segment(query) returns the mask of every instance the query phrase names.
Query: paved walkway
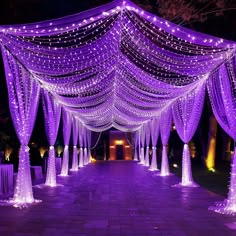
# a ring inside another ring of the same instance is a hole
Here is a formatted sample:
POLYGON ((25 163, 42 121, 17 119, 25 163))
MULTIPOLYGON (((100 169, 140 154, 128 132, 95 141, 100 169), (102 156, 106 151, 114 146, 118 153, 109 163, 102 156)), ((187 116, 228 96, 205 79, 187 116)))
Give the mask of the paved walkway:
POLYGON ((77 173, 73 173, 68 177, 58 177, 58 182, 65 185, 63 187, 39 189, 34 189, 35 197, 44 201, 25 209, 18 209, 11 207, 0 207, 0 236, 7 236, 15 235, 20 236, 33 236, 33 235, 52 236, 137 236, 160 235, 165 236, 169 235, 174 236, 203 236, 207 235, 216 236, 230 236, 236 235, 236 230, 229 229, 225 224, 236 222, 236 217, 220 215, 207 210, 208 206, 215 202, 223 198, 202 188, 187 189, 175 188, 169 187, 179 182, 178 178, 174 176, 162 178, 162 177, 153 176, 154 172, 149 172, 146 167, 141 166, 134 162, 117 161, 115 162, 98 162, 85 167, 77 173))

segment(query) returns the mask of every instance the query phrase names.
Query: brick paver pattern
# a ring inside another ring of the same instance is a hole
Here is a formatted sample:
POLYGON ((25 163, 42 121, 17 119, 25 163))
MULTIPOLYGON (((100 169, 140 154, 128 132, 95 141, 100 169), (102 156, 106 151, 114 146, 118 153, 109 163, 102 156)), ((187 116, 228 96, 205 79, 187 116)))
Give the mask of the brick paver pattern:
POLYGON ((222 200, 224 198, 201 188, 175 188, 171 186, 181 181, 176 176, 164 177, 154 176, 154 172, 149 172, 146 167, 138 165, 136 162, 122 161, 104 162, 101 161, 87 166, 75 173, 71 173, 69 177, 58 177, 58 183, 63 184, 63 187, 51 188, 47 187, 43 189, 34 188, 34 195, 36 199, 41 199, 42 203, 36 204, 24 209, 19 209, 11 207, 0 207, 0 235, 3 236, 65 236, 146 236, 150 235, 175 236, 203 236, 207 235, 216 236, 230 236, 236 235, 236 230, 229 229, 225 224, 234 224, 236 217, 220 215, 210 211, 208 211, 208 207, 216 201, 222 200))

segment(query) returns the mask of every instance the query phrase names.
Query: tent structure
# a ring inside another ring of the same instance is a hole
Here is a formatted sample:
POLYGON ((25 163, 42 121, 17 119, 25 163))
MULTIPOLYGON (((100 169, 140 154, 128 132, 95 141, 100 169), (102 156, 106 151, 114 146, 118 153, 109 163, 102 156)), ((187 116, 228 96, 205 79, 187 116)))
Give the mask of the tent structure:
MULTIPOLYGON (((68 176, 68 147, 72 126, 74 149, 72 170, 76 170, 89 162, 89 154, 91 143, 91 131, 99 132, 114 127, 123 131, 134 131, 136 147, 141 142, 140 155, 135 157, 142 164, 149 166, 148 149, 151 140, 154 151, 160 133, 163 146, 161 176, 169 175, 168 162, 166 151, 172 120, 174 121, 178 134, 184 143, 182 179, 180 186, 196 187, 192 178, 188 143, 194 134, 200 118, 206 91, 209 95, 215 117, 224 130, 236 141, 236 87, 235 83, 236 63, 235 53, 236 43, 195 32, 179 26, 153 15, 141 9, 130 1, 113 1, 112 3, 78 14, 54 20, 24 25, 0 26, 0 42, 4 63, 9 96, 9 105, 16 132, 21 143, 19 168, 15 193, 12 201, 19 204, 34 202, 29 169, 29 153, 28 144, 34 124, 40 97, 42 97, 45 119, 47 137, 50 145, 49 162, 47 173, 46 186, 56 186, 55 159, 54 145, 56 140, 59 123, 62 115, 65 148, 61 176, 68 176), (77 153, 78 137, 80 149, 80 159, 78 164, 77 153)), ((232 192, 236 191, 235 164, 233 164, 233 173, 231 177, 231 185, 228 199, 223 205, 213 209, 225 213, 236 212, 236 197, 232 192)), ((157 170, 155 151, 153 153, 150 169, 157 170)))

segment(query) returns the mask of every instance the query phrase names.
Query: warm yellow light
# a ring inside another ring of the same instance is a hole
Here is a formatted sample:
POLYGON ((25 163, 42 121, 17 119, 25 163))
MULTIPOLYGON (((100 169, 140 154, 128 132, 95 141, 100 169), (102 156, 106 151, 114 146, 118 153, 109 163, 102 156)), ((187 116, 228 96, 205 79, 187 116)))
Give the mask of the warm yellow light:
POLYGON ((208 170, 211 172, 215 173, 217 171, 213 168, 209 168, 208 170))
POLYGON ((57 145, 57 152, 59 157, 60 157, 62 152, 63 152, 63 146, 59 145, 58 147, 57 145))
POLYGON ((45 153, 47 150, 47 148, 45 147, 40 147, 39 150, 41 158, 43 158, 45 154, 45 153))
POLYGON ((206 167, 209 169, 207 170, 214 169, 215 165, 215 157, 216 145, 216 141, 215 137, 212 137, 209 142, 209 148, 206 160, 206 167))
POLYGON ((91 155, 91 163, 95 163, 96 162, 96 158, 95 160, 91 155))
POLYGON ((124 141, 123 143, 123 140, 116 140, 115 143, 117 145, 123 145, 124 141))
POLYGON ((5 150, 5 159, 6 161, 10 161, 10 156, 12 152, 13 151, 11 147, 7 147, 5 150))

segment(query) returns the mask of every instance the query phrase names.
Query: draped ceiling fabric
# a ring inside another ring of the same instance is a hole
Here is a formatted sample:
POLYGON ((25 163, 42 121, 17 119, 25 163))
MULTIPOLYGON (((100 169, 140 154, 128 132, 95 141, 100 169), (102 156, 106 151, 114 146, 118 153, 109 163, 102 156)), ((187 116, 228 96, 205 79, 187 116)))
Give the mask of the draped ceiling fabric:
POLYGON ((43 89, 49 91, 56 101, 64 107, 80 120, 89 130, 100 131, 105 130, 113 126, 124 131, 138 130, 143 123, 159 116, 164 109, 196 87, 202 80, 206 80, 212 72, 234 54, 235 43, 194 32, 176 25, 144 11, 129 1, 115 1, 103 6, 78 14, 54 20, 23 25, 0 27, 0 42, 3 51, 11 54, 15 61, 24 67, 34 80, 38 81, 43 89))
MULTIPOLYGON (((90 130, 99 132, 114 127, 123 131, 139 131, 141 144, 140 161, 144 165, 145 128, 151 120, 160 118, 168 110, 172 110, 179 134, 184 142, 188 142, 192 135, 199 120, 200 114, 192 120, 186 120, 183 127, 181 119, 188 116, 194 105, 204 100, 204 92, 206 83, 216 118, 223 128, 235 139, 235 120, 236 114, 235 83, 235 57, 236 43, 199 33, 183 28, 144 11, 128 0, 124 1, 117 0, 103 6, 78 14, 54 20, 23 25, 5 26, 0 26, 0 43, 4 61, 8 88, 20 81, 22 88, 26 90, 29 83, 28 79, 32 80, 39 85, 45 101, 49 104, 58 104, 58 113, 61 108, 70 113, 71 119, 76 119, 79 123, 80 167, 84 166, 84 151, 87 157, 84 140, 85 128, 90 130), (187 104, 180 117, 179 104, 190 97, 195 100, 187 104), (191 97, 196 89, 202 96, 191 97), (23 68, 17 71, 16 67, 23 68)), ((51 186, 56 186, 54 163, 55 159, 54 146, 59 121, 54 124, 47 124, 49 128, 47 135, 51 146, 50 151, 49 166, 46 183, 51 186)), ((15 108, 17 112, 24 112, 24 108, 30 106, 27 99, 17 99, 17 93, 9 93, 10 107, 15 100, 15 108)), ((14 117, 17 113, 11 112, 14 124, 29 122, 28 116, 21 120, 20 116, 14 117)), ((57 119, 46 111, 45 115, 49 123, 57 119)), ((232 185, 236 192, 236 178, 231 178, 232 185)), ((22 141, 22 146, 27 145, 28 137, 22 141)), ((30 136, 32 127, 26 130, 30 136)), ((233 201, 236 207, 236 199, 229 197, 233 201)), ((32 124, 35 117, 33 113, 32 124)), ((161 141, 166 145, 166 140, 161 141)))

